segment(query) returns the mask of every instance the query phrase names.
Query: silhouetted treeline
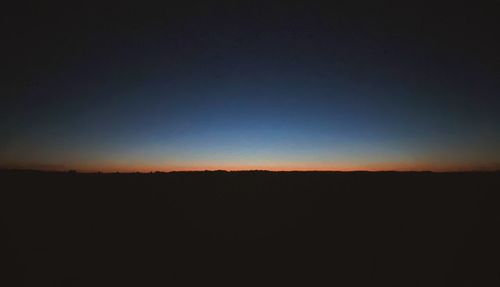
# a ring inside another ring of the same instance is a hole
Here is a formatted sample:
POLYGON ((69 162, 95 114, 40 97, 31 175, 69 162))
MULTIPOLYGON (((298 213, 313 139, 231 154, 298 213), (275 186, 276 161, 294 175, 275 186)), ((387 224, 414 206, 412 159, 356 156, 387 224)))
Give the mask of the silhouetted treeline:
POLYGON ((292 284, 313 286, 499 286, 500 254, 500 172, 456 173, 408 172, 285 172, 253 171, 248 172, 102 173, 15 171, 3 170, 1 174, 0 210, 3 238, 1 255, 6 261, 4 280, 12 282, 5 286, 181 286, 221 285, 242 286, 284 286, 292 284))

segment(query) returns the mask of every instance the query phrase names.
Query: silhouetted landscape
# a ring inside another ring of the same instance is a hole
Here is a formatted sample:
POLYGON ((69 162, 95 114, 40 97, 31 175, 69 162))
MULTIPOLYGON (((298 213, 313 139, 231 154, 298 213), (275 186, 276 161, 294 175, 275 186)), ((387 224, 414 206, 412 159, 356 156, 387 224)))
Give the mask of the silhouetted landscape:
POLYGON ((324 284, 332 286, 499 286, 500 254, 498 229, 500 225, 500 172, 433 173, 429 172, 278 172, 256 171, 229 172, 115 173, 43 172, 5 170, 0 173, 2 188, 0 201, 3 238, 2 256, 7 262, 6 274, 12 283, 7 286, 166 286, 200 286, 213 283, 235 286, 285 286, 293 283, 305 286, 324 284))

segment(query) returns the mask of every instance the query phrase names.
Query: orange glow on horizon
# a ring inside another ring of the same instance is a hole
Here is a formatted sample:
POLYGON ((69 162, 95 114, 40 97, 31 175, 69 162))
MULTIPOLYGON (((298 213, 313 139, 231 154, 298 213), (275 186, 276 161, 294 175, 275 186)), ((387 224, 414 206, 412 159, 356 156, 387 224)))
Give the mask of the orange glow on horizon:
POLYGON ((498 166, 492 166, 448 164, 416 163, 388 163, 353 164, 351 163, 325 163, 321 164, 317 163, 303 163, 259 164, 242 164, 238 165, 229 163, 219 164, 181 164, 149 165, 133 164, 129 165, 119 164, 107 164, 99 165, 95 164, 77 165, 51 165, 30 164, 3 166, 4 168, 21 169, 30 169, 46 171, 60 171, 75 170, 81 172, 103 172, 107 173, 118 172, 136 172, 147 173, 156 171, 161 172, 184 171, 210 171, 219 170, 234 171, 257 170, 280 171, 343 171, 347 172, 352 171, 424 171, 445 172, 468 171, 492 171, 500 169, 498 166))

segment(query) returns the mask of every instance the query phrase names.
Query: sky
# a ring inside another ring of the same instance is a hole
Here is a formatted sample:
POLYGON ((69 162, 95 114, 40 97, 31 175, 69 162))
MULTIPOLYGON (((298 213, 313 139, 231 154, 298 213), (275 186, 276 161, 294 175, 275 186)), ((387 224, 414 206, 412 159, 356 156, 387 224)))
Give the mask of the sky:
POLYGON ((318 170, 499 170, 500 164, 500 48, 496 29, 500 24, 494 8, 471 3, 447 5, 434 2, 336 2, 328 5, 303 2, 196 2, 182 5, 140 6, 125 1, 118 6, 94 5, 89 3, 9 4, 2 19, 2 84, 0 88, 0 167, 52 170, 111 171, 159 171, 221 169, 318 170))

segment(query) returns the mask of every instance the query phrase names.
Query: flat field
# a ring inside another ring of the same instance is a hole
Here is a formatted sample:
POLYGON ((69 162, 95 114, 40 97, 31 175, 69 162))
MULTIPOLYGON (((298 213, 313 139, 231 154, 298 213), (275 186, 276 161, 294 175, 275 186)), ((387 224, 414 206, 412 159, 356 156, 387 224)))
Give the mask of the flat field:
POLYGON ((98 174, 22 171, 1 171, 0 216, 3 242, 0 251, 6 263, 4 280, 10 281, 9 286, 168 286, 204 286, 209 284, 239 286, 283 286, 294 284, 305 286, 327 285, 332 286, 500 286, 500 173, 362 172, 194 172, 131 174, 98 174))

